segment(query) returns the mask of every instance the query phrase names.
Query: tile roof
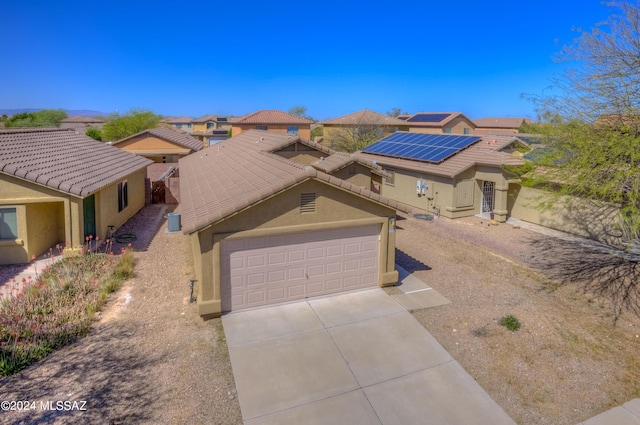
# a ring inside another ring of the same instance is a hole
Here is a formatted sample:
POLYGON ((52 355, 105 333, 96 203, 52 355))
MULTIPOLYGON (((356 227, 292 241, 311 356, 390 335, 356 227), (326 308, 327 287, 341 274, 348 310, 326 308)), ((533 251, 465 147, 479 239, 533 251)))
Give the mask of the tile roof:
MULTIPOLYGON (((225 116, 210 114, 208 114, 192 120, 193 123, 204 123, 208 121, 218 121, 218 118, 225 118, 227 117, 225 116)), ((224 122, 228 121, 225 119, 224 122)))
POLYGON ((382 155, 359 152, 355 154, 362 158, 380 164, 385 167, 399 168, 452 178, 464 171, 476 165, 484 165, 498 167, 505 165, 523 165, 524 161, 506 152, 501 152, 501 150, 513 143, 521 140, 513 135, 489 135, 482 137, 480 141, 439 163, 432 163, 415 160, 389 157, 382 155))
POLYGON ((408 116, 406 120, 402 119, 405 121, 405 125, 410 125, 413 127, 434 127, 438 128, 443 127, 450 122, 458 118, 464 118, 470 121, 466 116, 459 112, 418 112, 418 113, 408 116), (438 121, 411 121, 420 115, 443 115, 445 116, 442 120, 438 121))
POLYGON ((476 127, 485 128, 511 128, 516 129, 520 127, 526 120, 525 118, 491 118, 488 117, 474 120, 473 121, 476 127))
POLYGON ((382 170, 384 169, 379 165, 371 161, 366 160, 352 153, 338 152, 334 152, 334 153, 310 165, 322 172, 330 174, 347 166, 353 163, 358 163, 371 169, 371 171, 377 174, 384 176, 388 174, 382 170))
POLYGON ((120 143, 142 135, 152 136, 160 138, 178 145, 192 150, 193 151, 199 151, 204 147, 203 142, 187 133, 175 130, 170 128, 160 127, 146 130, 111 143, 115 146, 120 143))
POLYGON ((0 172, 49 187, 59 191, 81 197, 86 197, 138 170, 145 168, 152 161, 92 139, 71 129, 7 129, 0 131, 0 172))
POLYGON ((285 146, 293 142, 313 143, 289 135, 257 130, 251 130, 180 159, 181 176, 180 180, 183 230, 187 233, 192 233, 223 219, 307 179, 317 179, 393 208, 408 212, 409 208, 399 203, 319 171, 310 166, 301 165, 271 153, 275 146, 285 146))
POLYGON ((393 117, 368 110, 363 110, 335 118, 321 122, 324 125, 369 125, 392 126, 407 126, 408 124, 404 121, 393 117))
POLYGON ((166 122, 170 124, 177 124, 190 123, 192 122, 192 118, 185 116, 182 116, 178 117, 171 117, 166 119, 166 122))
POLYGON ((285 112, 277 110, 261 110, 259 111, 236 118, 230 120, 232 124, 310 124, 314 121, 304 118, 285 112))

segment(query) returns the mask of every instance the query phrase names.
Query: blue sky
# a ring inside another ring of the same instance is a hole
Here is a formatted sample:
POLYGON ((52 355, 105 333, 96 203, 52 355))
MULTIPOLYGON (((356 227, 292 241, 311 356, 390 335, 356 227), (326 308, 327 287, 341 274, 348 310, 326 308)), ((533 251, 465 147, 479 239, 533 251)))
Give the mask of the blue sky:
POLYGON ((162 115, 185 115, 195 117, 207 114, 240 115, 262 109, 287 110, 294 105, 306 105, 308 114, 317 119, 328 119, 366 108, 383 113, 396 106, 409 112, 430 111, 460 111, 472 119, 490 116, 513 116, 536 117, 532 103, 520 98, 521 93, 540 94, 565 65, 552 63, 551 56, 578 35, 572 28, 590 28, 612 11, 597 0, 478 1, 368 2, 328 1, 313 3, 298 1, 223 2, 219 1, 145 2, 136 0, 103 2, 6 0, 0 12, 0 39, 4 48, 0 70, 0 108, 58 108, 124 112, 132 108, 148 108, 162 115))

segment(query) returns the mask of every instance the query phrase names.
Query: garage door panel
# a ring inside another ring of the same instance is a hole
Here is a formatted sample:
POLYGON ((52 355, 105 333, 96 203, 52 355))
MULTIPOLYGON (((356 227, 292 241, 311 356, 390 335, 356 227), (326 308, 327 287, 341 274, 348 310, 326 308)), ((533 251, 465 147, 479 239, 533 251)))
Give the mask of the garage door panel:
POLYGON ((286 252, 276 252, 278 253, 273 253, 269 254, 268 259, 268 264, 271 265, 278 265, 286 263, 286 259, 287 257, 286 252))
POLYGON ((304 267, 300 267, 298 268, 292 268, 288 270, 288 278, 289 280, 303 278, 305 277, 305 271, 304 267))
POLYGON ((325 250, 322 246, 318 248, 312 248, 308 250, 307 258, 310 260, 321 259, 325 258, 325 250))
POLYGON ((364 269, 376 267, 377 265, 376 259, 368 257, 369 258, 363 258, 361 261, 361 268, 364 269))
POLYGON ((346 277, 343 279, 344 283, 344 288, 349 289, 354 289, 359 287, 360 285, 360 280, 358 276, 353 276, 351 277, 346 277))
POLYGON ((378 285, 379 225, 334 229, 285 235, 279 235, 223 241, 221 249, 221 283, 223 311, 235 310, 282 302, 331 293, 376 286, 378 285))
POLYGON ((303 250, 297 249, 299 250, 293 250, 288 253, 288 259, 290 263, 304 261, 305 259, 305 251, 303 250))
POLYGON ((305 284, 303 283, 299 283, 301 284, 287 286, 289 287, 287 289, 288 297, 291 299, 304 297, 305 291, 305 284))
POLYGON ((326 265, 326 270, 327 274, 338 273, 342 272, 342 263, 340 262, 333 262, 335 263, 330 263, 326 265))
POLYGON ((343 251, 341 245, 331 245, 333 246, 328 246, 326 249, 326 256, 328 257, 332 257, 341 256, 343 251))
POLYGON ((243 269, 244 267, 244 258, 232 257, 229 263, 230 269, 232 270, 239 269, 243 269))
POLYGON ((286 274, 285 276, 285 270, 279 270, 275 271, 270 271, 268 274, 268 281, 274 283, 284 281, 285 281, 286 274))
POLYGON ((247 257, 247 261, 246 265, 248 268, 257 267, 261 267, 265 265, 266 263, 265 255, 263 254, 259 254, 261 255, 252 255, 247 257))
POLYGON ((374 241, 363 241, 361 245, 361 252, 372 252, 377 251, 378 242, 374 241))
POLYGON ((345 272, 356 270, 358 270, 360 268, 360 264, 359 260, 355 259, 357 260, 348 260, 344 262, 344 268, 345 272))
POLYGON ((308 284, 307 289, 307 296, 314 296, 321 295, 325 293, 325 287, 324 282, 314 282, 316 283, 312 283, 308 284))
POLYGON ((325 274, 325 269, 324 265, 315 265, 313 266, 309 266, 307 269, 307 275, 309 279, 312 279, 318 276, 321 276, 325 274))
POLYGON ((246 281, 248 286, 255 285, 261 285, 266 283, 266 281, 264 273, 259 273, 255 274, 251 274, 247 275, 246 281))

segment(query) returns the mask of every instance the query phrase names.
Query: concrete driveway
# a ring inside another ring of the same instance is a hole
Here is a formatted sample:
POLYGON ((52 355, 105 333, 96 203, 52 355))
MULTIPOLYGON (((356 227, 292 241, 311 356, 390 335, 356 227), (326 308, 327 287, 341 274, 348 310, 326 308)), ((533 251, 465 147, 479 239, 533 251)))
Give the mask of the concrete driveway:
POLYGON ((266 308, 228 314, 222 317, 244 422, 248 425, 297 423, 324 424, 515 424, 497 404, 421 325, 396 301, 379 288, 266 308))

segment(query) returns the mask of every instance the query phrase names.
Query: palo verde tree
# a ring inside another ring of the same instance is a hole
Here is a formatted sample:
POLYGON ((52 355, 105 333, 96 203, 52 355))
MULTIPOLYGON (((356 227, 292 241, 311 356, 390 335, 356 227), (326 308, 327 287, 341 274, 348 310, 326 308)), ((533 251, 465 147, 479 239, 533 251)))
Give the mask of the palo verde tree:
POLYGON ((16 114, 12 116, 5 121, 5 127, 9 128, 32 127, 59 127, 62 120, 64 120, 68 115, 64 110, 58 109, 45 109, 35 112, 28 112, 16 114))
POLYGON ((573 195, 618 205, 621 213, 620 220, 625 239, 630 240, 637 238, 640 230, 640 8, 628 2, 618 2, 608 4, 616 11, 589 31, 583 31, 573 44, 564 47, 554 59, 569 65, 566 71, 555 79, 552 89, 556 94, 546 94, 532 97, 543 124, 537 126, 537 131, 545 134, 549 149, 538 161, 544 172, 535 173, 538 183, 554 183, 559 195, 573 195))
MULTIPOLYGON (((564 199, 559 195, 573 195, 600 205, 613 205, 619 210, 618 229, 613 229, 629 248, 637 246, 640 229, 640 83, 640 11, 637 6, 628 2, 609 3, 615 10, 607 20, 584 32, 571 45, 564 47, 555 59, 570 65, 564 74, 555 79, 553 88, 558 94, 533 97, 542 123, 535 126, 535 130, 545 135, 546 152, 535 161, 530 180, 549 189, 557 201, 564 199)), ((604 251, 568 243, 564 248, 540 246, 539 252, 546 262, 543 268, 555 271, 557 279, 567 284, 580 284, 585 291, 608 301, 614 310, 614 322, 626 311, 640 316, 640 254, 632 252, 604 251)), ((535 242, 531 252, 536 251, 535 242)))
POLYGON ((102 139, 105 141, 116 141, 145 130, 157 127, 162 117, 147 109, 132 109, 123 115, 121 115, 117 112, 108 116, 102 130, 102 139))

